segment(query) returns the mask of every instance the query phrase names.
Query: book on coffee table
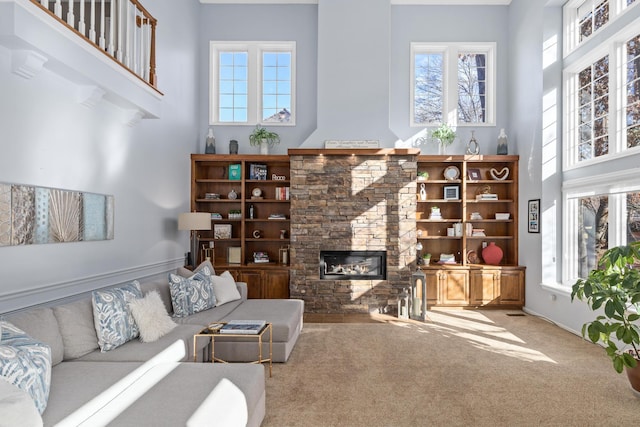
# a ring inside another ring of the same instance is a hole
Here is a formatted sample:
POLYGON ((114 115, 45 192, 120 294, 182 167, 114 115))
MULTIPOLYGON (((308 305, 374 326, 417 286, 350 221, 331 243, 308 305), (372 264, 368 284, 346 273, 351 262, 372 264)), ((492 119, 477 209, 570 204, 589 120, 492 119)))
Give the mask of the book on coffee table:
POLYGON ((220 333, 235 334, 257 334, 263 329, 267 322, 263 320, 233 320, 224 325, 220 330, 220 333))

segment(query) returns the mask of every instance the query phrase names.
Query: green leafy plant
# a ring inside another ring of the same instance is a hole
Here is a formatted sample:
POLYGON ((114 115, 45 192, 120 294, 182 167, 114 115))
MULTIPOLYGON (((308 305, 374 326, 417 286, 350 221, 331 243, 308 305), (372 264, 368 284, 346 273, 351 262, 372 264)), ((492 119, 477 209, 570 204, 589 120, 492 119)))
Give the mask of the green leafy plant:
POLYGON ((640 328, 636 322, 640 319, 640 271, 636 268, 640 259, 640 242, 635 242, 625 246, 620 246, 608 249, 603 255, 598 264, 600 268, 591 271, 587 279, 580 279, 572 286, 571 301, 575 298, 585 302, 593 310, 604 309, 604 315, 598 315, 595 320, 584 324, 582 328, 582 335, 594 343, 603 342, 607 355, 611 358, 615 370, 620 374, 624 367, 635 368, 638 364, 640 341, 640 328), (629 346, 633 350, 625 351, 629 346))
POLYGON ((432 137, 438 139, 443 146, 451 145, 456 137, 455 131, 446 123, 442 123, 439 127, 432 131, 432 137))
POLYGON ((250 145, 253 146, 259 146, 264 141, 271 147, 279 143, 280 142, 280 138, 278 134, 263 127, 257 125, 249 137, 250 145))

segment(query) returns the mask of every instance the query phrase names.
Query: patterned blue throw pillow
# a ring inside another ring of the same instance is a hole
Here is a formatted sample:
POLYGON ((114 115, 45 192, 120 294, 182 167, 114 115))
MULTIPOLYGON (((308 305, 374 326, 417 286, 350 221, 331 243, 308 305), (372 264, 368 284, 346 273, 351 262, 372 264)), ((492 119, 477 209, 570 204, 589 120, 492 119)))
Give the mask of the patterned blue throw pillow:
POLYGON ((134 281, 129 284, 114 288, 102 291, 94 291, 92 297, 94 324, 98 339, 98 343, 102 352, 111 350, 135 338, 139 335, 139 330, 127 305, 130 300, 143 297, 138 280, 134 281))
POLYGON ((49 346, 34 339, 18 328, 6 321, 0 321, 0 375, 9 382, 29 394, 34 401, 37 409, 42 414, 46 407, 50 389, 51 375, 51 350, 49 346))
POLYGON ((169 283, 174 315, 177 317, 184 317, 216 306, 216 301, 211 282, 206 274, 199 272, 188 278, 183 277, 172 273, 169 274, 169 283))

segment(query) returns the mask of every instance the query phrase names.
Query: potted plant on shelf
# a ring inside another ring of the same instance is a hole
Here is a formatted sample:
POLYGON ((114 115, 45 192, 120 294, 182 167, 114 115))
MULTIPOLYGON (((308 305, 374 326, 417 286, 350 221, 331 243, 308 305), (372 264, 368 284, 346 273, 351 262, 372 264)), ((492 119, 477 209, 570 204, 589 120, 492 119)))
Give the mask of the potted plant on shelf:
POLYGON ((585 323, 582 328, 582 335, 595 343, 601 342, 613 363, 614 369, 620 374, 625 367, 632 388, 636 394, 640 396, 640 367, 638 363, 640 356, 640 326, 636 323, 640 318, 640 271, 636 268, 640 262, 640 242, 634 242, 628 245, 610 248, 603 255, 598 264, 600 268, 591 271, 587 279, 579 279, 572 287, 571 300, 578 299, 585 302, 593 310, 604 309, 603 314, 597 316, 595 320, 585 323))
POLYGON ((452 144, 456 137, 455 131, 446 123, 442 123, 439 127, 432 131, 432 137, 439 141, 439 150, 440 154, 445 154, 446 147, 452 144))
POLYGON ((422 172, 418 172, 417 177, 419 182, 420 181, 427 181, 429 177, 429 173, 425 171, 420 171, 422 172))
POLYGON ((272 147, 280 142, 280 139, 278 134, 269 130, 257 124, 255 128, 249 137, 250 145, 253 146, 259 146, 261 154, 268 154, 269 147, 272 147))
POLYGON ((431 254, 430 253, 427 253, 423 254, 423 265, 429 265, 430 263, 431 258, 431 254))

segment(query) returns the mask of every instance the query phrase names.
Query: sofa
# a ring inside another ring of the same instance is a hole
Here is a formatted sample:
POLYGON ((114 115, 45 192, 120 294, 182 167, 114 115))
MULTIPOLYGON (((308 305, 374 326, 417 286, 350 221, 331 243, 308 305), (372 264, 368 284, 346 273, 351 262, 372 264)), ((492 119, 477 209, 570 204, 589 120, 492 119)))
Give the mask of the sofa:
MULTIPOLYGON (((213 275, 213 280, 226 283, 224 288, 212 286, 213 294, 203 292, 215 302, 177 317, 175 309, 180 303, 174 291, 185 283, 198 282, 203 271, 213 270, 210 264, 193 272, 180 269, 167 280, 131 284, 93 292, 92 296, 53 305, 35 307, 0 317, 0 427, 13 425, 78 426, 114 425, 119 426, 169 425, 174 426, 244 425, 260 426, 265 414, 265 373, 263 365, 252 363, 194 363, 193 336, 211 323, 232 320, 265 320, 273 325, 273 362, 286 362, 302 329, 304 308, 302 300, 248 300, 246 284, 213 275), (3 372, 3 345, 11 345, 11 339, 17 340, 14 349, 26 342, 28 364, 38 359, 34 355, 47 352, 50 359, 50 373, 41 365, 35 369, 42 378, 49 374, 48 396, 44 404, 18 384, 10 384, 11 372, 3 372), (139 324, 138 336, 111 347, 108 341, 118 334, 106 334, 97 326, 104 320, 99 315, 99 295, 111 304, 113 295, 124 290, 138 291, 141 298, 130 299, 126 307, 130 311, 124 318, 139 324), (164 307, 162 319, 133 316, 133 306, 152 298, 160 298, 156 304, 164 307), (155 336, 155 326, 166 322, 168 327, 161 336, 155 336)), ((215 356, 231 362, 256 361, 258 350, 255 340, 216 338, 215 356)), ((198 360, 209 360, 209 340, 200 339, 195 343, 198 360)), ((263 354, 268 354, 268 341, 263 349, 263 354)), ((190 293, 184 300, 195 300, 190 293)))

